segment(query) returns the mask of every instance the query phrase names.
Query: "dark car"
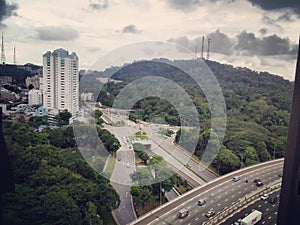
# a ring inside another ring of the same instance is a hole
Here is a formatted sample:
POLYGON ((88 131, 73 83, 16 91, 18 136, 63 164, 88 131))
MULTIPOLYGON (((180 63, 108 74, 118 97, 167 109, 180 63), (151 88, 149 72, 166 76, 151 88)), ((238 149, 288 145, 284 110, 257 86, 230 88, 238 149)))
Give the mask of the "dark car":
POLYGON ((257 187, 259 187, 263 186, 263 183, 260 181, 259 180, 256 184, 257 187))
POLYGON ((270 197, 268 201, 270 201, 268 202, 272 204, 276 203, 277 199, 277 197, 270 197))
POLYGON ((252 181, 255 183, 261 182, 261 180, 257 178, 252 181))

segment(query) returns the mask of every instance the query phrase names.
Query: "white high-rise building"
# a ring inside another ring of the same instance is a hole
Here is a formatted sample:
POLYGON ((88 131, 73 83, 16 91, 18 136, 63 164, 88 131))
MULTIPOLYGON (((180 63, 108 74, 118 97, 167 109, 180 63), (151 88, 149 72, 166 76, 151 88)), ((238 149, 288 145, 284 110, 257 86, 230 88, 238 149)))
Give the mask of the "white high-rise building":
POLYGON ((70 55, 66 50, 60 48, 53 51, 54 52, 47 51, 43 56, 43 106, 49 110, 67 110, 71 113, 73 117, 78 113, 79 109, 79 83, 78 56, 73 51, 70 55))

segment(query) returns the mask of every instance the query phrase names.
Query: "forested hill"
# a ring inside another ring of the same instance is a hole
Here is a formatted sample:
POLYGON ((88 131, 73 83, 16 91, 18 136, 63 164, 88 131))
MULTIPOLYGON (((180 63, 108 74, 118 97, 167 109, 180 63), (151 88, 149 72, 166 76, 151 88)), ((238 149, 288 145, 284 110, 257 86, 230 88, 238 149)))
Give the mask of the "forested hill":
MULTIPOLYGON (((220 152, 221 156, 217 157, 214 166, 218 169, 220 173, 225 173, 240 167, 246 166, 274 158, 283 157, 285 149, 289 118, 289 111, 291 102, 293 83, 279 76, 270 74, 266 72, 258 72, 246 68, 236 67, 206 60, 206 63, 220 84, 225 99, 227 111, 227 127, 222 149, 220 152)), ((128 84, 140 78, 147 76, 161 76, 169 79, 184 88, 193 101, 199 113, 199 117, 201 124, 201 130, 197 147, 194 154, 201 158, 210 135, 210 107, 205 96, 199 87, 191 80, 190 76, 177 68, 163 63, 159 63, 155 61, 143 61, 130 64, 123 67, 113 74, 112 78, 124 82, 117 83, 109 82, 102 88, 98 100, 109 107, 113 104, 115 96, 128 84)), ((133 108, 137 111, 129 116, 133 120, 153 121, 158 118, 163 122, 175 125, 180 125, 180 120, 176 109, 166 101, 155 97, 149 97, 139 100, 133 108)), ((192 69, 198 66, 199 61, 195 60, 183 60, 176 63, 184 64, 186 68, 192 69)), ((168 92, 175 94, 171 88, 168 92)), ((195 138, 192 133, 190 138, 195 138)))
MULTIPOLYGON (((223 93, 226 98, 227 109, 229 110, 235 107, 242 107, 246 103, 261 98, 269 105, 273 106, 280 110, 289 110, 291 99, 293 83, 277 75, 274 75, 267 72, 260 72, 241 67, 234 67, 231 65, 222 64, 214 61, 204 60, 213 73, 222 88, 223 93)), ((170 79, 178 84, 190 85, 194 83, 190 76, 176 68, 168 64, 158 63, 155 61, 143 61, 127 65, 119 70, 115 68, 116 73, 113 74, 112 78, 118 80, 124 81, 125 84, 129 83, 139 78, 147 76, 161 76, 170 79)), ((174 62, 188 65, 191 69, 198 66, 198 62, 195 60, 182 60, 174 62)), ((124 84, 120 84, 122 87, 124 84)))
POLYGON ((3 76, 8 76, 12 77, 14 85, 15 84, 20 85, 24 85, 25 83, 26 78, 29 76, 37 75, 38 73, 42 71, 42 66, 35 65, 30 63, 26 63, 28 64, 22 65, 6 64, 4 65, 0 64, 0 77, 3 76))
POLYGON ((23 69, 19 68, 15 65, 0 65, 0 76, 11 76, 15 83, 20 84, 24 84, 25 82, 26 77, 30 75, 30 72, 23 69))
MULTIPOLYGON (((247 96, 252 96, 261 95, 272 99, 274 104, 279 108, 289 110, 290 99, 293 83, 277 75, 271 74, 267 72, 259 72, 243 67, 234 67, 231 65, 223 64, 213 61, 205 60, 205 62, 214 74, 224 91, 228 89, 233 91, 237 95, 246 97, 247 96)), ((145 76, 161 76, 172 80, 177 83, 193 83, 189 75, 183 75, 184 73, 177 68, 173 67, 168 64, 158 63, 155 61, 142 61, 128 65, 117 71, 112 77, 114 79, 123 81, 127 83, 145 76)), ((193 60, 182 60, 174 62, 181 64, 185 64, 191 67, 199 65, 193 60)))
POLYGON ((211 61, 206 61, 207 64, 212 71, 222 87, 223 91, 228 90, 232 90, 234 94, 240 96, 246 100, 253 99, 260 97, 264 97, 270 101, 269 103, 274 105, 276 108, 284 110, 289 110, 290 105, 293 86, 293 83, 277 75, 271 74, 267 72, 262 72, 254 71, 244 67, 234 67, 230 65, 221 64, 217 62, 211 61))

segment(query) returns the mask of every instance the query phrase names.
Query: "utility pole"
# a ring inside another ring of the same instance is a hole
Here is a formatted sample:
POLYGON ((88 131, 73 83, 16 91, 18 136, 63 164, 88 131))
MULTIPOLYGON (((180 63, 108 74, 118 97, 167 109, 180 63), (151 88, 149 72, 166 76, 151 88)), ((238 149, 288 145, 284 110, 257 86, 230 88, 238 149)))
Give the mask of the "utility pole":
POLYGON ((210 44, 210 38, 208 38, 208 42, 207 55, 207 61, 209 58, 210 44))

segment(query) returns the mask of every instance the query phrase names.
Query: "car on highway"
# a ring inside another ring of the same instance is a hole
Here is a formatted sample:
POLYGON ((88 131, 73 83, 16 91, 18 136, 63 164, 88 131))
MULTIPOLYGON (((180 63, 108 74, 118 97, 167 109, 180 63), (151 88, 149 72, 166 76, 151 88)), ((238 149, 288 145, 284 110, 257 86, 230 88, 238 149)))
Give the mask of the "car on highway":
POLYGON ((266 200, 270 197, 269 194, 264 194, 261 196, 261 200, 266 200))
POLYGON ((189 210, 186 208, 182 209, 179 211, 178 217, 182 219, 183 218, 189 215, 189 210))
POLYGON ((261 182, 262 181, 258 178, 256 178, 252 181, 255 183, 261 182))
POLYGON ((206 212, 205 215, 208 219, 209 218, 215 215, 215 212, 212 210, 210 210, 206 212))
POLYGON ((206 200, 202 198, 198 200, 198 205, 201 206, 205 204, 206 204, 206 200))
POLYGON ((260 181, 259 180, 256 184, 257 187, 259 187, 263 186, 263 183, 260 181))
POLYGON ((239 219, 236 221, 235 221, 233 225, 241 225, 241 221, 242 219, 241 218, 239 219))
POLYGON ((268 201, 268 202, 272 204, 276 203, 277 199, 277 197, 270 197, 268 201))
POLYGON ((232 179, 233 182, 239 181, 240 180, 240 176, 234 176, 232 179))

